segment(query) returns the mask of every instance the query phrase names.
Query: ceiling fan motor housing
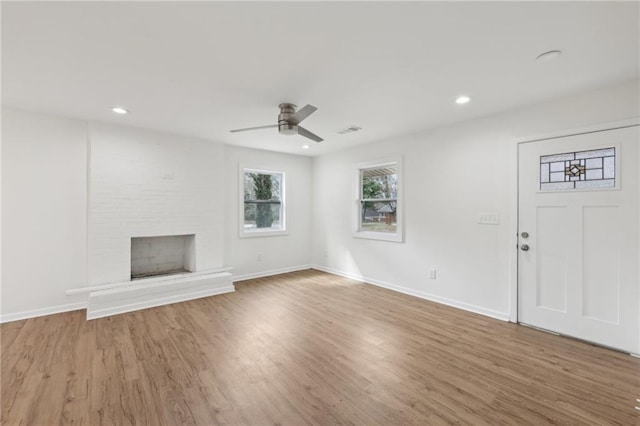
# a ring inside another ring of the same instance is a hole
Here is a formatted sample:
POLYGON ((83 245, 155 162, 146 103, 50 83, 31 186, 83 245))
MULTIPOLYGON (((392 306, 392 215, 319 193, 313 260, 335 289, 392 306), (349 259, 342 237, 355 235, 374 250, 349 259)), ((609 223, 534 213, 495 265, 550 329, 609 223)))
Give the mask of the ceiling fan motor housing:
POLYGON ((296 105, 289 103, 283 103, 279 105, 280 110, 280 114, 278 116, 278 124, 279 134, 292 135, 298 134, 298 125, 290 124, 288 120, 295 114, 296 110, 296 105))

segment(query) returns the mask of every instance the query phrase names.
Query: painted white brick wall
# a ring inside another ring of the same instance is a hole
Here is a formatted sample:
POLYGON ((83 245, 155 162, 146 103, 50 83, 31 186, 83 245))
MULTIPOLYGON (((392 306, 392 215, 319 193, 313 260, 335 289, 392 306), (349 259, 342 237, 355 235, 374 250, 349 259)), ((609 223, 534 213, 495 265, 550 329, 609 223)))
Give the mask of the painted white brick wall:
POLYGON ((97 123, 90 123, 90 157, 88 227, 89 231, 88 242, 89 284, 93 285, 130 280, 131 237, 141 237, 195 234, 195 271, 223 267, 224 195, 224 153, 222 144, 181 136, 97 123))

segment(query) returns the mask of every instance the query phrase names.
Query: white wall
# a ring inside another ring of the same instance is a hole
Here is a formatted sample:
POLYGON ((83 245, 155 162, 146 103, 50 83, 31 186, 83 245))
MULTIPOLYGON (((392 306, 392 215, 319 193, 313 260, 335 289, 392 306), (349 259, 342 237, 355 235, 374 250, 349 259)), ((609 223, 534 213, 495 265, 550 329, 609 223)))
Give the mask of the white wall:
POLYGON ((311 158, 243 148, 232 146, 225 146, 225 174, 228 178, 226 191, 226 219, 225 258, 228 265, 234 268, 232 272, 236 277, 245 278, 262 275, 269 273, 283 272, 308 267, 310 259, 311 243, 311 158), (241 164, 246 167, 285 172, 286 179, 285 186, 286 190, 285 199, 287 211, 287 235, 252 237, 239 238, 239 174, 239 168, 241 164))
POLYGON ((90 123, 89 263, 89 285, 123 281, 129 281, 131 269, 131 237, 142 237, 195 234, 196 271, 223 267, 225 185, 223 145, 215 142, 145 130, 103 124, 90 123))
POLYGON ((638 101, 638 81, 548 103, 380 142, 320 157, 314 160, 313 189, 313 203, 314 209, 312 262, 327 270, 365 279, 383 285, 507 320, 513 299, 510 294, 510 259, 515 253, 511 224, 514 218, 516 171, 516 139, 640 116, 638 101), (354 199, 352 164, 372 160, 400 154, 404 157, 404 191, 405 243, 398 243, 352 238, 352 219, 354 199), (501 222, 498 226, 476 224, 479 212, 495 212, 500 214, 501 222), (437 268, 437 280, 428 280, 428 270, 437 268))
MULTIPOLYGON (((222 260, 236 276, 247 277, 300 268, 312 263, 337 272, 366 278, 377 283, 505 319, 510 307, 510 257, 514 254, 510 224, 515 218, 515 139, 639 116, 637 81, 549 103, 359 147, 316 159, 214 144, 177 136, 104 125, 101 142, 93 145, 92 159, 102 150, 107 155, 142 156, 157 183, 175 191, 176 198, 189 191, 177 187, 181 168, 171 166, 195 161, 201 177, 218 179, 222 186, 198 186, 193 193, 206 194, 202 210, 195 215, 212 213, 209 229, 223 229, 222 245, 204 249, 208 259, 222 260), (402 153, 404 160, 406 242, 402 243, 354 239, 351 233, 353 196, 352 164, 402 153), (287 175, 288 236, 239 238, 238 164, 284 171, 287 175), (498 212, 501 216, 500 226, 477 225, 478 212, 498 212), (438 269, 438 278, 430 281, 425 273, 432 268, 438 269), (176 163, 165 161, 167 152, 177 155, 176 163), (196 159, 181 150, 200 153, 204 158, 196 159), (215 171, 204 173, 205 166, 215 171)), ((86 122, 2 109, 2 321, 77 307, 83 298, 67 297, 64 290, 88 285, 87 226, 88 139, 86 122)), ((132 172, 121 167, 113 156, 107 163, 104 158, 92 163, 104 185, 132 172)), ((159 201, 148 220, 154 221, 153 213, 178 207, 159 201)), ((91 181, 98 185, 97 174, 91 181)))
POLYGON ((2 269, 0 322, 85 307, 86 295, 66 296, 66 290, 129 279, 130 236, 181 234, 197 234, 197 270, 229 266, 234 267, 233 275, 252 276, 307 267, 310 260, 311 160, 306 157, 224 146, 214 142, 145 130, 43 115, 2 108, 2 269), (288 222, 289 234, 285 236, 238 239, 238 163, 273 168, 287 173, 288 222), (262 261, 257 261, 257 253, 262 253, 262 261))
POLYGON ((66 297, 64 290, 87 284, 87 218, 86 213, 87 195, 87 125, 81 121, 50 117, 32 113, 2 109, 2 116, 2 301, 2 320, 13 319, 12 314, 20 313, 26 317, 54 311, 77 308, 80 297, 66 297))

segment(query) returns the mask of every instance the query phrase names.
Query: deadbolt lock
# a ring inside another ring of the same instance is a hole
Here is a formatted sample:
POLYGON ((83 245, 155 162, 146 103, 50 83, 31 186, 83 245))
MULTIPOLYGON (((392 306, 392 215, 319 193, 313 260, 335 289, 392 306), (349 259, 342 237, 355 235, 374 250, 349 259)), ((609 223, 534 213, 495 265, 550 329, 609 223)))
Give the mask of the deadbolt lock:
POLYGON ((522 238, 527 238, 529 237, 529 233, 527 232, 522 232, 521 235, 522 238))

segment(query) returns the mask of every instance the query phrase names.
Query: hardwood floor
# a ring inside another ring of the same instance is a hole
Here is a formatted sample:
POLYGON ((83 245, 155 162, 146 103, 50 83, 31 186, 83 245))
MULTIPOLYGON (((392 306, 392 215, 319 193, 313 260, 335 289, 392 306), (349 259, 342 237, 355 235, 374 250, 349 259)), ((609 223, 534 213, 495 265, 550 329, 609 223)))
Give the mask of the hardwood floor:
POLYGON ((635 399, 640 397, 640 359, 573 340, 502 322, 317 271, 305 271, 238 283, 236 292, 87 322, 82 310, 1 325, 1 382, 2 424, 46 425, 61 424, 96 425, 255 424, 362 424, 366 425, 447 424, 640 424, 640 411, 634 410, 635 399))

